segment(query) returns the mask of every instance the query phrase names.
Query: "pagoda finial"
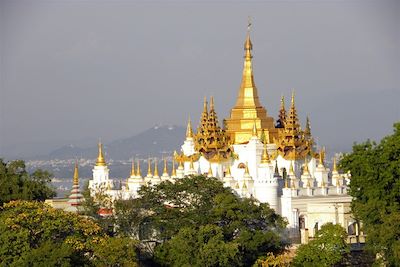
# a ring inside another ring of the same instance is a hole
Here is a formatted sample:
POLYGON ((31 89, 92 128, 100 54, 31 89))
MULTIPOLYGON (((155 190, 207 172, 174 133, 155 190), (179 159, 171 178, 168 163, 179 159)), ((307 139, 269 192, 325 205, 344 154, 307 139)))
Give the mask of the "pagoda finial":
POLYGON ((207 99, 208 98, 204 97, 203 108, 203 113, 208 113, 208 106, 207 99))
POLYGON ((291 161, 289 169, 289 173, 290 175, 294 175, 294 171, 293 162, 291 161))
POLYGON ((171 177, 176 177, 177 176, 175 166, 175 160, 173 160, 172 163, 172 168, 171 177))
POLYGON ((278 162, 277 160, 276 160, 275 164, 276 162, 275 167, 274 174, 278 176, 279 176, 279 170, 278 166, 278 162))
POLYGON ((103 146, 100 140, 99 139, 98 148, 98 156, 96 162, 96 166, 106 166, 106 164, 103 153, 103 146))
POLYGON ((213 177, 214 176, 213 173, 211 165, 211 164, 210 162, 209 167, 208 173, 207 177, 213 177))
POLYGON ((136 176, 135 171, 134 160, 132 160, 131 167, 131 171, 130 176, 132 177, 136 176))
POLYGON ((163 162, 164 160, 164 163, 163 176, 168 175, 167 165, 166 158, 164 158, 163 162))
POLYGON ((150 177, 154 175, 152 175, 151 164, 151 160, 149 157, 148 162, 148 168, 147 177, 150 177))
POLYGON ((267 146, 268 145, 264 144, 263 154, 262 156, 261 163, 264 164, 270 163, 270 160, 269 155, 267 150, 267 146))
POLYGON ((293 88, 291 98, 291 106, 293 106, 294 108, 295 104, 295 91, 293 88))
POLYGON ((154 177, 159 177, 158 168, 157 159, 155 159, 154 162, 154 177))
POLYGON ((215 109, 214 104, 214 98, 212 95, 210 98, 210 111, 213 111, 215 109))
POLYGON ((228 168, 226 170, 225 177, 231 177, 231 173, 230 166, 228 166, 228 168))
POLYGON ((141 177, 140 162, 138 158, 137 163, 137 168, 136 175, 137 177, 141 177))
POLYGON ((325 166, 324 165, 324 148, 322 148, 319 153, 319 165, 325 166))
POLYGON ((305 162, 303 172, 303 174, 309 174, 309 171, 307 158, 305 158, 305 162))
POLYGON ((338 172, 337 168, 336 157, 334 157, 333 160, 333 172, 338 172))
POLYGON ((74 169, 73 181, 73 185, 79 185, 79 175, 78 166, 78 162, 76 159, 74 169))
POLYGON ((186 132, 186 138, 193 138, 193 133, 192 129, 191 120, 189 116, 188 120, 186 132))
POLYGON ((250 175, 249 172, 248 163, 247 161, 245 167, 245 171, 244 175, 250 175))
POLYGON ((254 119, 252 134, 253 137, 258 137, 258 133, 256 123, 256 122, 254 119))

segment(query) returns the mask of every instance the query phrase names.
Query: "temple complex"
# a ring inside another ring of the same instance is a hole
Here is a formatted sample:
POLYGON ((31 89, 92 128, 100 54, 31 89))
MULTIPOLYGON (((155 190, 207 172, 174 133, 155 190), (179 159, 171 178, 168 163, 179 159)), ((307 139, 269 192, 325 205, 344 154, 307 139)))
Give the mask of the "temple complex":
MULTIPOLYGON (((113 199, 122 198, 136 198, 138 189, 142 186, 150 186, 165 181, 174 181, 189 175, 203 175, 217 178, 238 195, 244 197, 252 197, 263 203, 269 203, 270 207, 288 220, 288 227, 294 235, 306 229, 316 229, 323 224, 329 222, 338 223, 349 230, 355 221, 350 214, 351 197, 347 194, 350 174, 339 174, 335 158, 332 170, 325 164, 325 152, 322 148, 317 151, 311 131, 310 119, 306 118, 306 124, 301 128, 295 100, 295 91, 291 95, 290 104, 286 110, 285 98, 280 99, 280 108, 276 119, 270 116, 260 101, 253 73, 252 58, 253 45, 248 30, 244 45, 244 63, 242 77, 236 102, 230 112, 230 116, 220 123, 216 111, 213 96, 203 101, 201 114, 198 124, 194 131, 190 118, 187 123, 186 136, 180 149, 173 154, 172 168, 168 171, 166 159, 163 159, 163 172, 159 173, 157 161, 148 160, 147 173, 142 172, 139 161, 132 161, 131 171, 124 186, 118 188, 113 180, 109 178, 109 170, 104 158, 102 144, 99 143, 98 156, 93 171, 93 178, 88 184, 93 193, 101 189, 113 199)), ((313 236, 312 230, 309 236, 313 236)))

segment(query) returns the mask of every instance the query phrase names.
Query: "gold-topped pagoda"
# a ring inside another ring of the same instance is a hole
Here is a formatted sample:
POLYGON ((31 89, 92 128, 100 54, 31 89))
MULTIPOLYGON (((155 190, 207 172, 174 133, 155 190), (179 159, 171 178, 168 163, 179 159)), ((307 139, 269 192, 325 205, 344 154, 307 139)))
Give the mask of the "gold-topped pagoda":
POLYGON ((258 132, 264 131, 267 136, 267 140, 272 140, 277 137, 277 132, 274 126, 274 122, 273 118, 268 116, 265 108, 260 103, 258 95, 258 91, 254 81, 252 66, 252 43, 250 37, 249 29, 247 35, 244 45, 245 54, 244 59, 244 65, 242 79, 235 107, 231 109, 230 116, 229 118, 225 120, 226 130, 227 133, 234 144, 240 144, 248 142, 252 136, 254 122, 256 125, 258 132))

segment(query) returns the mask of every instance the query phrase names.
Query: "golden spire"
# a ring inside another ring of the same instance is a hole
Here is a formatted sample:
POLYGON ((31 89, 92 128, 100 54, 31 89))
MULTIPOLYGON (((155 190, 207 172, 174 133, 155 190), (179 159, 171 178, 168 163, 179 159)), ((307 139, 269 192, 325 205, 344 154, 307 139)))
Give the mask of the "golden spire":
POLYGON ((137 163, 137 168, 136 175, 137 177, 141 177, 140 162, 138 158, 137 163))
POLYGON ((208 114, 208 108, 207 99, 208 98, 204 97, 203 108, 203 113, 208 114))
POLYGON ((323 157, 323 150, 321 149, 319 153, 319 165, 320 165, 324 166, 323 157))
POLYGON ((76 159, 74 169, 73 181, 73 185, 79 185, 79 176, 78 167, 78 163, 76 159))
POLYGON ((228 168, 226 170, 225 177, 231 177, 231 173, 230 166, 228 166, 228 168))
POLYGON ((158 172, 158 168, 157 159, 155 159, 154 162, 154 177, 158 177, 159 176, 158 172))
POLYGON ((98 156, 96 162, 96 166, 106 166, 106 164, 103 154, 103 146, 101 142, 99 140, 98 147, 98 156))
POLYGON ((176 175, 175 162, 173 159, 172 164, 172 170, 171 177, 176 177, 176 175))
POLYGON ((190 161, 190 167, 189 165, 190 170, 194 170, 194 166, 193 159, 191 156, 190 161))
POLYGON ((252 134, 253 137, 258 137, 257 126, 256 127, 256 122, 254 119, 252 134))
POLYGON ((268 145, 264 144, 263 154, 262 156, 261 163, 263 164, 270 163, 270 159, 267 151, 267 146, 268 145))
POLYGON ((286 177, 285 180, 284 188, 288 188, 288 177, 286 177))
POLYGON ((136 175, 135 172, 134 160, 132 160, 131 167, 131 171, 130 176, 133 177, 136 175))
POLYGON ((214 98, 212 95, 210 98, 210 111, 214 110, 215 109, 214 104, 214 98))
POLYGON ((282 94, 280 108, 278 118, 276 127, 279 128, 284 128, 285 126, 286 120, 287 114, 286 116, 285 102, 284 97, 282 94))
POLYGON ((294 169, 292 161, 291 161, 289 169, 289 173, 290 175, 294 175, 294 169))
POLYGON ((193 137, 193 133, 192 128, 191 121, 190 117, 189 117, 187 125, 186 136, 186 138, 191 138, 193 137))
POLYGON ((334 157, 333 160, 333 172, 339 172, 337 170, 336 157, 334 157))
POLYGON ((307 179, 307 186, 306 184, 307 188, 309 188, 311 187, 310 180, 310 179, 307 179))
POLYGON ((252 68, 252 56, 251 52, 252 48, 252 43, 250 37, 250 31, 248 30, 245 41, 244 46, 245 54, 244 59, 244 65, 242 77, 242 80, 236 105, 237 107, 246 106, 258 107, 261 106, 259 101, 258 92, 254 80, 252 68))
POLYGON ((305 135, 308 139, 311 135, 311 129, 309 116, 307 116, 306 119, 306 124, 304 132, 305 135))
POLYGON ((307 158, 305 158, 305 162, 303 172, 303 174, 309 174, 309 171, 307 158))
POLYGON ((213 173, 211 166, 211 164, 209 164, 208 176, 207 174, 208 177, 213 177, 214 176, 213 173))
POLYGON ((245 171, 244 175, 250 175, 249 172, 248 163, 247 161, 245 167, 245 171))
POLYGON ((168 175, 167 164, 165 157, 163 161, 164 161, 164 163, 163 176, 168 175))
POLYGON ((151 160, 149 157, 148 162, 148 168, 147 177, 150 177, 154 175, 152 175, 151 164, 151 160))

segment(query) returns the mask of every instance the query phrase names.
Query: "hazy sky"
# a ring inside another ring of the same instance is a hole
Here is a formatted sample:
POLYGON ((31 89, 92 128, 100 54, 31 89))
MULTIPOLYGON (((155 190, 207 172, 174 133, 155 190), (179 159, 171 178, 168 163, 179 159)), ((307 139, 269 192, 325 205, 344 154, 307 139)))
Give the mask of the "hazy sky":
POLYGON ((17 150, 32 154, 32 149, 43 150, 66 143, 78 143, 88 139, 95 143, 100 136, 105 142, 133 135, 158 123, 185 125, 189 114, 197 126, 204 96, 214 96, 220 120, 228 115, 235 102, 240 83, 243 63, 243 44, 246 33, 248 15, 252 17, 253 62, 255 78, 261 101, 270 115, 276 118, 282 93, 289 99, 292 88, 296 91, 297 108, 303 124, 306 114, 310 116, 313 135, 329 148, 342 149, 349 148, 354 141, 362 141, 368 138, 377 139, 392 132, 392 123, 400 120, 400 1, 216 1, 107 1, 103 0, 59 1, 13 1, 0 1, 0 155, 17 150))

